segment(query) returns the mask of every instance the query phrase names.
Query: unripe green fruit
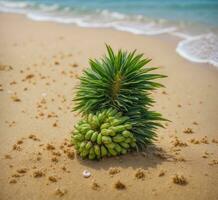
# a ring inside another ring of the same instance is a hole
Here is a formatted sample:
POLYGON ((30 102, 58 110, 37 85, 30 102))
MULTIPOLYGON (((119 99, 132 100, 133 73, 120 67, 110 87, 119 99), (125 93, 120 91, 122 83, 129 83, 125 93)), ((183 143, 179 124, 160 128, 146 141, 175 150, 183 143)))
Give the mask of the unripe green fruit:
POLYGON ((100 123, 96 115, 93 116, 93 121, 92 125, 96 128, 100 126, 100 123))
POLYGON ((111 149, 115 148, 115 143, 112 142, 108 144, 105 144, 106 147, 111 149))
POLYGON ((111 120, 111 125, 114 126, 120 125, 122 122, 120 120, 116 119, 115 118, 112 122, 111 120))
POLYGON ((105 136, 109 136, 109 134, 108 129, 102 129, 101 132, 102 135, 105 136))
POLYGON ((131 132, 129 131, 123 131, 122 134, 124 137, 128 137, 127 138, 132 136, 131 132))
POLYGON ((84 149, 85 147, 80 145, 79 150, 77 150, 81 153, 84 149))
POLYGON ((103 129, 102 131, 101 129, 101 134, 105 136, 110 136, 108 135, 113 136, 116 134, 115 131, 114 133, 112 129, 103 129))
POLYGON ((120 126, 113 127, 113 130, 116 132, 120 132, 126 130, 126 126, 122 125, 118 125, 120 126))
POLYGON ((98 145, 102 144, 102 136, 100 132, 97 137, 97 144, 100 144, 98 145))
POLYGON ((96 155, 99 156, 100 156, 100 149, 99 145, 94 145, 94 150, 96 155))
POLYGON ((104 144, 108 144, 112 142, 112 141, 111 137, 107 136, 102 136, 102 141, 104 144))
POLYGON ((104 157, 107 155, 107 150, 102 144, 101 149, 101 156, 104 157))
POLYGON ((90 140, 92 136, 92 134, 95 132, 92 130, 90 130, 86 133, 85 138, 86 140, 90 140))
POLYGON ((71 133, 75 135, 81 133, 76 129, 71 133))
POLYGON ((89 154, 88 158, 91 160, 94 160, 96 156, 94 155, 96 154, 89 154))
POLYGON ((101 125, 101 130, 106 129, 107 129, 112 126, 108 123, 105 123, 101 125))
POLYGON ((115 145, 115 149, 119 154, 122 150, 122 147, 118 144, 115 145))
POLYGON ((105 117, 106 117, 105 114, 101 113, 99 113, 97 117, 100 124, 104 121, 105 117))
POLYGON ((129 144, 125 143, 126 142, 121 142, 120 145, 125 148, 128 149, 130 147, 129 144))
POLYGON ((94 142, 97 140, 98 133, 96 132, 94 132, 91 137, 91 141, 94 142))
POLYGON ((121 135, 115 135, 117 136, 113 137, 113 141, 119 143, 125 141, 125 137, 124 137, 121 135))
POLYGON ((89 143, 88 141, 85 147, 88 151, 92 146, 92 144, 89 140, 89 143))
POLYGON ((89 151, 89 154, 95 154, 94 149, 94 147, 91 147, 89 151))
POLYGON ((78 134, 74 136, 74 139, 78 141, 83 141, 84 140, 84 136, 80 134, 78 134))
POLYGON ((107 156, 114 156, 124 154, 131 148, 136 146, 134 137, 132 133, 126 130, 131 126, 128 117, 122 117, 120 113, 113 109, 108 109, 101 112, 97 112, 96 115, 90 114, 83 120, 80 121, 75 127, 75 131, 72 132, 71 143, 74 144, 75 148, 79 155, 83 158, 87 158, 91 160, 96 159, 100 159, 107 156))
POLYGON ((125 143, 131 143, 132 141, 132 139, 130 138, 126 138, 125 141, 125 143))
POLYGON ((109 151, 111 155, 116 156, 117 154, 117 152, 113 149, 108 148, 108 152, 109 151))
POLYGON ((133 129, 132 128, 132 126, 129 122, 128 124, 125 124, 125 128, 129 130, 133 129))
POLYGON ((85 158, 89 153, 89 151, 85 149, 83 150, 82 150, 80 154, 82 158, 85 158))
POLYGON ((93 115, 91 114, 89 114, 87 118, 87 120, 90 124, 92 121, 93 115))
POLYGON ((85 134, 87 133, 88 130, 89 132, 90 128, 91 127, 82 127, 80 131, 80 133, 85 134))

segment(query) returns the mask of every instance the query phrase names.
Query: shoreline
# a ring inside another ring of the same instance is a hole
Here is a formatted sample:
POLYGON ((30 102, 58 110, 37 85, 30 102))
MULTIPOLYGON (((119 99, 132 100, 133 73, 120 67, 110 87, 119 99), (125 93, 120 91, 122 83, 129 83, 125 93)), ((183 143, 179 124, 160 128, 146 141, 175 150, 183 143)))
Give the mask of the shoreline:
POLYGON ((184 36, 184 34, 183 33, 175 32, 169 32, 157 34, 149 34, 135 33, 131 31, 126 30, 118 29, 114 27, 99 27, 85 26, 79 25, 75 23, 69 23, 59 22, 51 19, 46 20, 40 19, 35 19, 25 14, 27 13, 20 13, 0 12, 0 16, 1 14, 6 15, 20 15, 24 17, 29 20, 41 23, 50 23, 61 24, 69 26, 75 26, 80 28, 97 29, 113 30, 117 31, 124 32, 139 36, 146 37, 155 37, 166 38, 166 37, 173 41, 177 41, 175 51, 178 55, 192 63, 204 64, 209 65, 218 69, 218 63, 215 63, 214 61, 197 58, 193 57, 183 50, 182 51, 182 46, 187 43, 200 37, 208 35, 209 34, 205 34, 198 36, 184 36))
POLYGON ((109 29, 80 28, 75 26, 48 22, 37 22, 30 20, 23 16, 14 14, 0 14, 0 106, 0 137, 1 141, 0 150, 0 188, 0 198, 11 200, 27 200, 31 197, 36 200, 65 199, 103 199, 113 200, 118 198, 122 200, 134 199, 139 200, 144 198, 162 200, 166 193, 169 200, 175 200, 194 199, 203 200, 207 199, 216 200, 218 195, 217 187, 218 183, 218 138, 217 134, 218 126, 217 122, 218 104, 218 72, 216 68, 208 64, 201 64, 189 62, 178 55, 175 51, 176 39, 171 39, 166 36, 141 36, 109 29), (149 66, 160 67, 156 72, 169 76, 160 82, 166 86, 152 93, 156 102, 153 109, 163 114, 172 123, 165 123, 166 128, 157 130, 158 137, 153 146, 149 146, 145 152, 141 153, 134 152, 128 155, 115 158, 110 158, 97 162, 79 159, 70 143, 70 133, 80 117, 77 113, 70 112, 73 106, 72 97, 79 82, 78 78, 87 67, 89 58, 98 58, 106 54, 105 43, 109 44, 116 50, 120 48, 128 50, 135 50, 152 59, 149 66), (115 186, 119 180, 127 187, 123 190, 118 190, 115 186), (91 177, 86 179, 81 175, 85 169, 91 172, 91 177), (144 173, 144 179, 137 178, 139 173, 144 173), (178 185, 180 180, 186 181, 184 185, 178 185), (120 171, 115 174, 111 175, 109 171, 120 171))

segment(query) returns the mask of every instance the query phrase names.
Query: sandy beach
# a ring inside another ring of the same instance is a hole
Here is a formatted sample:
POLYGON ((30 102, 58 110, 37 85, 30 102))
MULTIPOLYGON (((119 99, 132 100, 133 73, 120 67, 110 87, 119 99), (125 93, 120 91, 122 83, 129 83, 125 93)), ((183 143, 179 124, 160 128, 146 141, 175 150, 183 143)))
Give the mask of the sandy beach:
POLYGON ((218 199, 218 69, 208 64, 192 63, 179 56, 175 50, 179 38, 170 38, 166 35, 158 36, 143 36, 107 29, 82 28, 74 26, 48 22, 34 22, 21 15, 9 14, 0 14, 0 140, 0 200, 9 200, 78 199, 82 200, 107 199, 133 199, 137 200, 146 199, 170 199, 214 200, 218 199), (128 155, 96 161, 81 160, 69 142, 73 126, 80 118, 79 114, 71 112, 73 105, 72 99, 79 82, 78 78, 87 67, 89 58, 98 58, 106 53, 105 43, 109 44, 115 49, 137 50, 153 60, 150 65, 161 67, 156 71, 169 76, 160 82, 166 86, 152 94, 156 100, 154 109, 162 113, 164 117, 172 121, 165 124, 166 128, 158 130, 158 140, 143 153, 132 153, 128 155), (91 172, 91 177, 85 179, 82 174, 85 169, 91 172), (119 180, 125 188, 117 188, 116 184, 119 180))

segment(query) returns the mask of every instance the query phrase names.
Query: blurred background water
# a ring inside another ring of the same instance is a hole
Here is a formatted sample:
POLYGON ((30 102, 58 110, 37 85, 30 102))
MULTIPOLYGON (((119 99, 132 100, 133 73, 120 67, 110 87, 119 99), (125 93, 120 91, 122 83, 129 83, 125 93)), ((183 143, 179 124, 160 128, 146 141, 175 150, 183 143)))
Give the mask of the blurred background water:
POLYGON ((109 28, 113 28, 118 30, 130 32, 136 34, 149 35, 168 34, 176 36, 182 39, 178 44, 176 51, 185 58, 195 62, 210 63, 218 67, 218 0, 133 0, 107 0, 23 0, 3 0, 5 1, 0 0, 0 12, 5 12, 25 14, 29 18, 33 20, 44 21, 53 21, 61 23, 74 24, 84 27, 109 28))

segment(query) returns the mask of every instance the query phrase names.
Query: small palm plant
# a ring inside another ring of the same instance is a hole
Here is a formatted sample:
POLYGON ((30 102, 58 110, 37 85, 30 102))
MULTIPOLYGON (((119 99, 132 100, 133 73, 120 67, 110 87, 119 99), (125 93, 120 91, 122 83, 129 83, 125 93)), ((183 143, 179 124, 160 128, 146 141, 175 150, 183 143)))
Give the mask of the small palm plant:
POLYGON ((165 75, 150 73, 157 68, 153 67, 148 67, 147 64, 152 60, 143 58, 143 54, 137 54, 136 50, 132 52, 128 53, 125 51, 120 50, 115 54, 110 46, 106 45, 108 54, 99 60, 90 60, 89 62, 91 67, 85 70, 81 78, 80 77, 81 83, 74 98, 75 104, 74 111, 79 111, 84 115, 95 114, 99 111, 106 109, 112 108, 123 114, 123 116, 127 116, 132 126, 131 132, 133 133, 136 140, 137 148, 143 148, 154 140, 156 136, 156 129, 163 126, 159 123, 165 119, 158 113, 150 110, 150 109, 155 101, 151 98, 150 93, 158 88, 163 87, 163 85, 154 81, 157 79, 166 77, 165 75))

